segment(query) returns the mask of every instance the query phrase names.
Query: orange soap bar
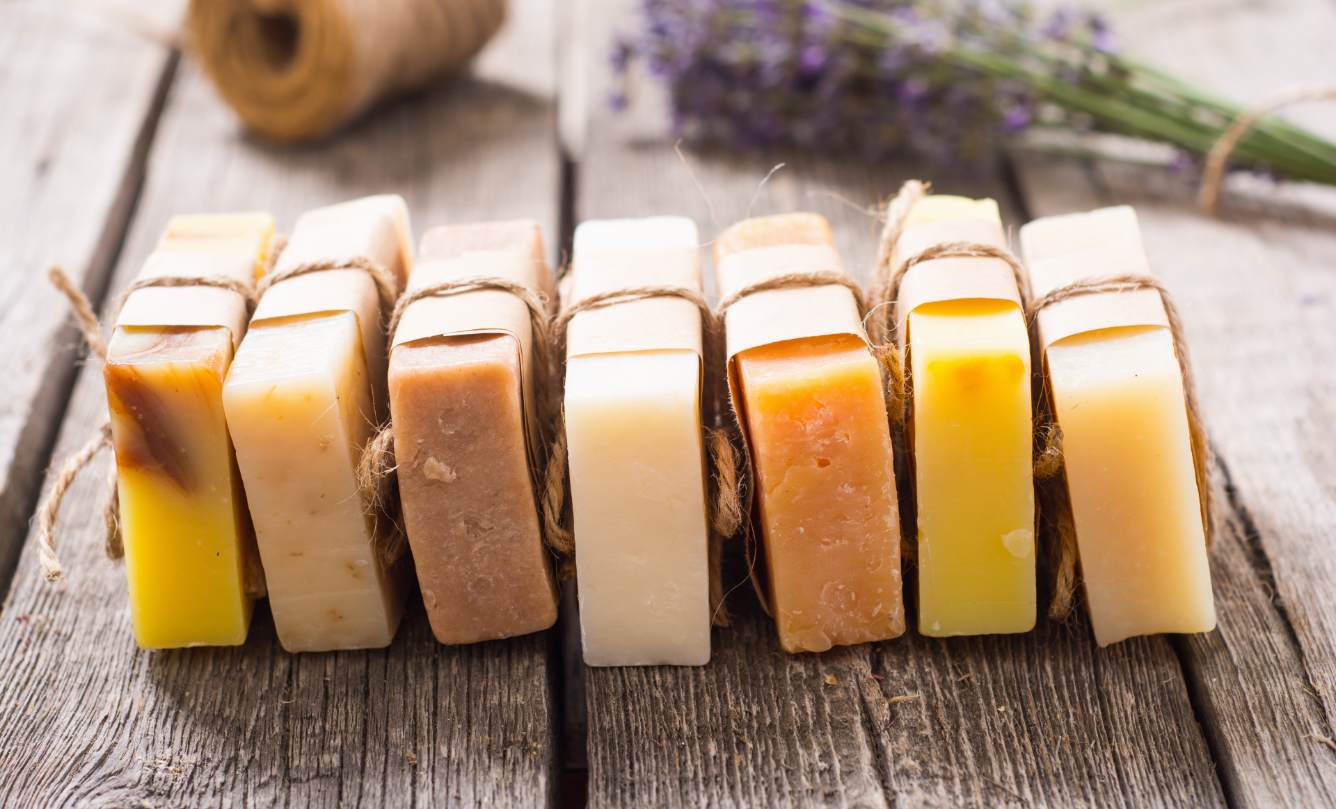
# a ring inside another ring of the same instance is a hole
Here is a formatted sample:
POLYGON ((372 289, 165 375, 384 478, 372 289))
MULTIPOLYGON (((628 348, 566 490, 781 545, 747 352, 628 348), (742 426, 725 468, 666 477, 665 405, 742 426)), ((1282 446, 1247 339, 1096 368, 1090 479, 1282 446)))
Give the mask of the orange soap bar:
MULTIPOLYGON (((763 345, 741 352, 735 359, 735 376, 752 456, 770 587, 771 604, 782 648, 790 652, 827 650, 832 647, 888 639, 901 635, 905 629, 899 548, 900 536, 892 448, 880 370, 864 341, 854 334, 836 334, 763 345)), ((801 214, 745 221, 723 235, 716 246, 716 267, 727 273, 727 256, 745 250, 795 244, 831 244, 829 229, 821 217, 801 214)))

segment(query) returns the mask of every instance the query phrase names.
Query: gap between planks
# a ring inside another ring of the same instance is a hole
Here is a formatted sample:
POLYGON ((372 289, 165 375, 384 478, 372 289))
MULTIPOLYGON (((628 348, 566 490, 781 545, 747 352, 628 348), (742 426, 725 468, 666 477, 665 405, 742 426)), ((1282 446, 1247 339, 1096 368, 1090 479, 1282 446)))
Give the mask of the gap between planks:
MULTIPOLYGON (((44 472, 52 461, 60 429, 67 412, 76 381, 78 360, 87 353, 64 308, 59 309, 60 326, 37 371, 40 375, 31 405, 35 406, 15 440, 9 468, 0 471, 5 487, 0 495, 0 606, 12 586, 27 527, 43 490, 44 472)), ((119 178, 112 193, 90 252, 84 257, 72 257, 83 265, 67 267, 98 310, 107 294, 113 268, 119 260, 143 187, 148 157, 181 56, 175 48, 165 49, 151 88, 143 116, 139 120, 119 178)), ((31 284, 45 284, 44 266, 10 267, 11 272, 31 274, 31 284)), ((47 174, 47 157, 41 157, 38 172, 47 174)), ((11 14, 21 13, 17 8, 5 10, 11 14)), ((63 301, 57 300, 54 305, 63 308, 63 301)), ((73 93, 83 88, 70 88, 73 93)), ((13 167, 25 171, 26 166, 13 167)))

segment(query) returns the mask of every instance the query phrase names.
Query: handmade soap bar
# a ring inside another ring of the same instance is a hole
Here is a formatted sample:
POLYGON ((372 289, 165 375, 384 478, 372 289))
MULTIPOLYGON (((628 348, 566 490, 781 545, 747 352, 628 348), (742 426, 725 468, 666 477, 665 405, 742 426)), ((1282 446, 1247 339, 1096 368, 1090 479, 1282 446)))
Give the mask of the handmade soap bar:
MULTIPOLYGON (((132 621, 139 646, 151 648, 244 644, 255 598, 263 592, 253 533, 223 414, 222 387, 236 344, 245 330, 245 301, 233 291, 200 287, 153 287, 132 293, 118 319, 104 370, 117 467, 120 525, 124 542, 132 621)), ((266 261, 274 225, 266 213, 174 217, 140 276, 221 276, 252 284, 266 261)))
MULTIPOLYGON (((839 285, 764 292, 745 297, 728 310, 726 324, 732 395, 746 432, 752 458, 770 588, 770 603, 783 649, 790 652, 811 651, 896 637, 905 631, 899 549, 900 536, 892 447, 879 365, 869 351, 853 294, 839 285)), ((715 243, 715 263, 721 295, 727 296, 748 285, 787 272, 842 271, 826 220, 811 213, 745 220, 724 232, 715 243)))
MULTIPOLYGON (((903 280, 897 308, 902 346, 906 340, 912 391, 912 442, 917 522, 919 629, 924 635, 943 636, 1025 632, 1034 627, 1036 614, 1034 506, 1030 354, 1028 333, 1013 272, 1001 259, 955 257, 923 262, 912 268, 903 280)), ((1006 247, 998 208, 993 201, 930 195, 911 208, 892 261, 900 261, 936 243, 961 241, 1006 247)))
MULTIPOLYGON (((538 444, 535 390, 542 371, 536 368, 530 312, 519 298, 506 291, 482 290, 443 297, 424 298, 408 306, 396 332, 389 365, 389 397, 393 417, 398 479, 405 523, 428 617, 441 643, 460 644, 525 634, 553 626, 557 615, 556 594, 548 555, 542 540, 531 462, 538 444)), ((517 282, 550 299, 553 288, 537 224, 519 221, 440 227, 426 233, 408 291, 464 278, 493 277, 517 282)))
MULTIPOLYGON (((1188 430, 1183 379, 1161 300, 1155 290, 1081 297, 1046 308, 1038 317, 1048 385, 1062 434, 1064 463, 1079 551, 1080 568, 1097 643, 1103 646, 1134 636, 1166 632, 1205 632, 1215 628, 1215 617, 1201 506, 1188 430)), ((1094 277, 1149 273, 1134 212, 1128 206, 1038 220, 1021 228, 1021 241, 1036 296, 1068 283, 1094 277)))
MULTIPOLYGON (((593 666, 666 664, 704 665, 710 658, 709 559, 701 414, 702 340, 700 313, 693 304, 674 298, 657 298, 581 313, 570 322, 564 402, 584 661, 593 666)), ((571 303, 601 292, 634 286, 667 285, 700 289, 698 238, 694 223, 682 217, 584 222, 575 231, 571 303)))
MULTIPOLYGON (((392 640, 402 612, 404 556, 391 553, 396 546, 388 520, 378 519, 355 485, 354 471, 363 448, 378 423, 384 396, 385 354, 381 304, 371 276, 356 268, 306 274, 274 284, 263 296, 234 361, 224 389, 224 405, 252 515, 268 585, 271 608, 281 643, 290 652, 386 646, 392 640)), ((398 196, 371 197, 306 213, 299 219, 273 272, 316 260, 370 258, 402 280, 410 267, 406 207, 398 196)))

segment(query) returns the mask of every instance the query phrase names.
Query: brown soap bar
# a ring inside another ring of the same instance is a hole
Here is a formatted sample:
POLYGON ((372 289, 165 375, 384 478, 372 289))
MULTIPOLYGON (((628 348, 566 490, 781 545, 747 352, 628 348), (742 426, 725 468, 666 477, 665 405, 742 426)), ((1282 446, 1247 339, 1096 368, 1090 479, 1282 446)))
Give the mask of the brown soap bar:
MULTIPOLYGON (((440 643, 461 644, 521 635, 551 627, 557 616, 556 594, 550 563, 543 544, 533 482, 528 430, 534 380, 531 337, 522 305, 509 293, 490 290, 421 301, 408 308, 436 307, 429 329, 438 333, 400 342, 397 336, 389 364, 389 388, 404 521, 431 626, 440 643), (483 326, 478 322, 478 314, 495 308, 498 319, 483 326), (450 315, 467 310, 469 323, 450 315)), ((437 228, 425 235, 418 267, 409 288, 450 278, 501 275, 548 294, 551 284, 538 227, 527 221, 437 228)), ((401 331, 423 332, 421 316, 413 325, 406 314, 401 331)))

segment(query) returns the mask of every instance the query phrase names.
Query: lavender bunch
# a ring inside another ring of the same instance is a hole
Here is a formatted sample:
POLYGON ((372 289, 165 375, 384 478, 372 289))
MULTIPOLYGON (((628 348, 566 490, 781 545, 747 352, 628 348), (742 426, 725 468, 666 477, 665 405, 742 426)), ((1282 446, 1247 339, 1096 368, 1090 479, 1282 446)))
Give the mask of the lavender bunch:
MULTIPOLYGON (((1241 109, 1158 70, 1117 54, 1107 21, 1074 5, 1041 11, 1029 0, 643 0, 644 29, 638 35, 617 42, 613 66, 625 76, 633 63, 640 60, 670 91, 674 133, 690 139, 752 149, 784 144, 873 158, 909 151, 942 165, 986 159, 1007 138, 1020 132, 1109 133, 1171 144, 1187 155, 1205 155, 1241 109)), ((1276 118, 1265 118, 1245 135, 1234 152, 1234 163, 1294 179, 1336 184, 1336 145, 1276 118)), ((626 104, 624 89, 613 97, 615 107, 626 104)))

